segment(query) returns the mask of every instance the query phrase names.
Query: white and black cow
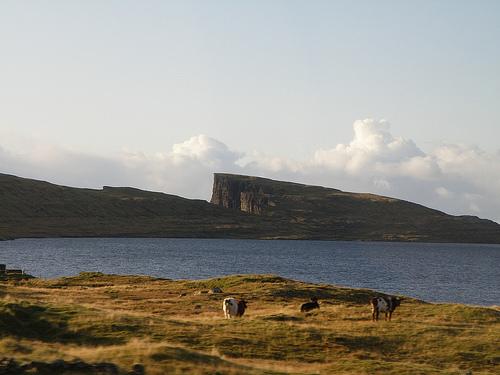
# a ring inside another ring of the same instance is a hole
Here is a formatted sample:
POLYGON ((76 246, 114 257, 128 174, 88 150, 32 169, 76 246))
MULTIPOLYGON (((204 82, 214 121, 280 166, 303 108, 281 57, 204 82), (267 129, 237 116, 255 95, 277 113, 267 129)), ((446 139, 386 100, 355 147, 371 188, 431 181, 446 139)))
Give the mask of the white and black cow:
POLYGON ((385 297, 374 297, 370 300, 372 308, 372 321, 378 321, 379 317, 379 313, 385 313, 385 320, 391 320, 392 314, 396 308, 396 307, 400 306, 401 300, 400 298, 389 296, 385 297))
POLYGON ((226 319, 230 319, 236 317, 242 317, 247 307, 247 302, 243 300, 238 300, 234 298, 225 298, 223 302, 223 307, 224 315, 226 319))

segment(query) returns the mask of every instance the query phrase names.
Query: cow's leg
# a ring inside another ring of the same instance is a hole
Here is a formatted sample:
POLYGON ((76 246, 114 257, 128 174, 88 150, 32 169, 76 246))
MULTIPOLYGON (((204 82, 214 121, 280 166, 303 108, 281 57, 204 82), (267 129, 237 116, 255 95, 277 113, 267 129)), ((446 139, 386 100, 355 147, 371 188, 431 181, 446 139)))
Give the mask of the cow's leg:
POLYGON ((387 320, 391 321, 392 313, 392 311, 390 311, 389 314, 389 319, 387 320))
POLYGON ((376 314, 375 310, 372 310, 372 320, 374 323, 375 319, 375 314, 376 314))
POLYGON ((388 314, 389 313, 385 312, 385 321, 389 320, 388 319, 388 314))
POLYGON ((377 308, 376 313, 376 321, 380 320, 379 319, 379 311, 377 308))

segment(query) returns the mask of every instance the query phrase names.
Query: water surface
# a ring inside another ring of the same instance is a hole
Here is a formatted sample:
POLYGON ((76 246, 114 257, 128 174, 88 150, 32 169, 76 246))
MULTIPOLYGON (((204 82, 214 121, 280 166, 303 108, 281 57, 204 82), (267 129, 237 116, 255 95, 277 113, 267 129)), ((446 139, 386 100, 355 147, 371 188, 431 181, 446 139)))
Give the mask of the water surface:
POLYGON ((500 245, 395 243, 379 242, 307 241, 279 241, 200 239, 73 238, 59 239, 24 239, 0 242, 0 263, 7 263, 9 268, 21 268, 36 276, 49 278, 77 274, 82 271, 96 271, 119 274, 142 274, 175 279, 197 279, 232 274, 257 273, 269 273, 299 280, 373 289, 412 296, 429 301, 465 303, 483 305, 500 305, 500 245))

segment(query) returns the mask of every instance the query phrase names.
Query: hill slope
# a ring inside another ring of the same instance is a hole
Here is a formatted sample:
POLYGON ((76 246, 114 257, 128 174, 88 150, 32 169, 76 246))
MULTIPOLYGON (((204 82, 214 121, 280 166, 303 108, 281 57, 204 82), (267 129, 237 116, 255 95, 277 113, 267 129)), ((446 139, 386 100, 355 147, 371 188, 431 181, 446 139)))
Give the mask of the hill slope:
POLYGON ((136 237, 253 238, 367 240, 456 242, 500 243, 500 224, 470 216, 453 216, 409 202, 370 194, 347 193, 339 190, 254 177, 225 174, 215 174, 212 204, 202 200, 187 199, 172 195, 124 187, 105 187, 101 190, 72 188, 0 173, 0 239, 28 237, 117 237, 121 236, 136 237))
POLYGON ((371 194, 351 193, 329 188, 277 181, 255 177, 226 174, 215 174, 212 203, 220 206, 250 213, 272 220, 277 227, 287 226, 298 238, 368 240, 452 242, 500 243, 500 225, 492 221, 470 216, 454 216, 410 202, 371 194))
POLYGON ((214 206, 205 201, 187 199, 172 195, 144 191, 131 188, 105 187, 101 190, 72 188, 8 175, 0 174, 0 238, 82 236, 192 237, 240 237, 248 235, 248 227, 252 228, 252 234, 258 226, 258 219, 245 213, 238 213, 214 206))
MULTIPOLYGON (((134 363, 143 364, 147 375, 180 374, 286 374, 466 374, 497 374, 500 367, 500 310, 452 304, 431 304, 405 297, 390 321, 371 322, 369 298, 380 293, 371 290, 343 288, 325 284, 310 284, 270 275, 237 275, 205 280, 175 280, 156 279, 145 276, 121 276, 82 272, 79 276, 48 280, 35 279, 21 283, 0 283, 0 373, 4 373, 1 358, 6 357, 20 363, 57 364, 56 360, 79 361, 79 365, 110 362, 126 375, 134 363), (246 299, 249 307, 242 318, 227 320, 223 318, 222 300, 229 296, 246 299), (313 296, 319 299, 320 309, 304 314, 299 311, 300 305, 313 296), (201 293, 215 287, 222 288, 223 294, 201 293)), ((46 370, 46 374, 70 374, 75 372, 46 370)), ((112 372, 81 371, 77 373, 108 374, 112 372)))

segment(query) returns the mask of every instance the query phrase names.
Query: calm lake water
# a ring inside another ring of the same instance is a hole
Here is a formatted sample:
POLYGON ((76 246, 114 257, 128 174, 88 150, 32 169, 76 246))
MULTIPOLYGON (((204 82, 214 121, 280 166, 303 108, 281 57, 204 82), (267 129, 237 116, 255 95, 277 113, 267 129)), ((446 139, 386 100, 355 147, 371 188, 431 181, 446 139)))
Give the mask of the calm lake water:
POLYGON ((48 278, 78 274, 82 271, 96 271, 119 274, 142 274, 175 279, 199 279, 230 274, 261 273, 275 274, 299 280, 373 289, 412 296, 429 301, 454 302, 483 305, 500 305, 500 245, 394 243, 378 242, 228 240, 212 239, 172 239, 89 238, 85 239, 24 239, 0 242, 0 263, 7 263, 9 268, 21 268, 36 276, 48 278))

